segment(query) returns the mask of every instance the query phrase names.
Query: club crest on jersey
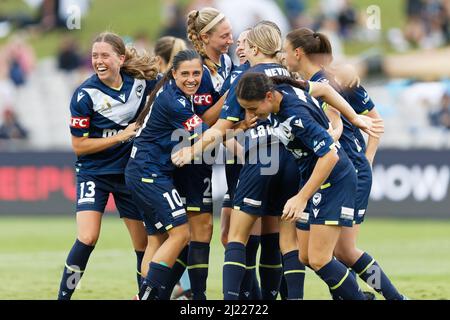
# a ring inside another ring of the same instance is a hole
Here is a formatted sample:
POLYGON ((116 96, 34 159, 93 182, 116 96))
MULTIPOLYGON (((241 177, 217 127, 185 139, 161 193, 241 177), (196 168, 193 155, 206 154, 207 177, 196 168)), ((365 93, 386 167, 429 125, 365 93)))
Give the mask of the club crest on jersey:
POLYGON ((314 206, 318 206, 318 205, 321 201, 322 195, 320 193, 316 193, 313 197, 313 202, 314 206))
POLYGON ((136 94, 139 99, 142 95, 143 91, 144 88, 143 85, 139 85, 136 89, 136 94))
POLYGON ((197 115, 194 114, 194 115, 183 123, 183 125, 188 131, 192 131, 193 130, 197 127, 203 122, 201 118, 197 115))
POLYGON ((81 129, 85 129, 89 128, 90 124, 90 118, 88 117, 71 117, 71 121, 70 126, 73 128, 81 129))
POLYGON ((212 104, 212 95, 210 94, 195 94, 193 100, 195 105, 207 106, 212 104))

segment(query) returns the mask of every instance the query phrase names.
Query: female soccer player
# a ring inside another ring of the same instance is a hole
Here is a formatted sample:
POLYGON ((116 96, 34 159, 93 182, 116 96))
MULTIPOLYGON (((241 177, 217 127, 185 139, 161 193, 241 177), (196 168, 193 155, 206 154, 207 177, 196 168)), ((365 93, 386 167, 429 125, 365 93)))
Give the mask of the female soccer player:
MULTIPOLYGON (((281 47, 281 38, 279 32, 274 28, 265 24, 258 24, 248 33, 246 43, 246 56, 252 66, 250 70, 271 75, 289 75, 286 69, 277 63, 276 56, 281 47)), ((221 117, 214 126, 203 135, 202 139, 189 148, 185 148, 172 156, 172 161, 179 166, 189 162, 195 154, 199 154, 210 144, 214 141, 219 141, 227 129, 231 129, 237 121, 244 119, 244 112, 237 100, 235 91, 237 80, 235 80, 228 94, 221 117)), ((262 230, 262 241, 265 234, 269 234, 265 242, 261 241, 263 258, 259 261, 263 266, 263 272, 260 271, 262 281, 261 285, 264 299, 275 298, 278 291, 281 274, 281 258, 278 253, 280 249, 278 243, 278 216, 266 216, 264 220, 274 220, 268 225, 272 230, 262 230), (265 244, 272 249, 270 254, 263 255, 265 244), (272 289, 264 291, 264 287, 272 289), (262 260, 265 257, 267 261, 262 260)), ((303 268, 298 260, 298 253, 286 255, 296 250, 295 235, 295 228, 293 228, 294 241, 288 235, 289 241, 281 241, 285 258, 289 258, 288 271, 301 270, 296 272, 287 272, 292 276, 300 276, 303 268)), ((239 239, 235 242, 246 244, 248 234, 243 230, 243 234, 229 236, 229 241, 239 239)), ((229 262, 223 272, 228 273, 227 269, 234 269, 232 261, 225 261, 229 262)), ((302 277, 293 281, 288 281, 288 284, 298 283, 302 288, 302 277)), ((224 275, 224 283, 229 283, 225 278, 230 277, 239 279, 239 276, 224 275)), ((233 285, 233 292, 239 289, 239 281, 233 285)), ((226 250, 232 253, 234 245, 228 245, 226 250)), ((236 216, 244 216, 241 210, 237 210, 236 216)), ((297 288, 296 297, 303 295, 297 288)), ((239 245, 239 254, 243 253, 245 258, 245 250, 241 250, 239 245)), ((287 229, 292 229, 289 224, 283 223, 287 229)), ((239 232, 239 227, 232 233, 239 232)), ((229 297, 234 298, 232 293, 229 297)), ((230 235, 232 230, 230 226, 230 235)), ((234 210, 232 216, 232 222, 234 210)))
MULTIPOLYGON (((349 272, 343 264, 333 258, 333 252, 343 226, 351 226, 353 222, 353 215, 356 187, 356 174, 350 161, 342 151, 335 144, 328 132, 329 126, 328 119, 322 110, 315 103, 309 94, 305 92, 307 85, 303 83, 299 83, 287 77, 276 77, 272 80, 264 74, 248 73, 240 81, 237 89, 237 93, 240 104, 249 111, 260 117, 269 114, 276 114, 276 118, 280 123, 276 134, 296 158, 301 173, 300 191, 285 203, 282 218, 287 221, 292 221, 309 214, 311 229, 309 237, 308 258, 309 264, 320 278, 334 291, 344 299, 353 299, 364 300, 365 296, 359 289, 355 278, 347 276, 349 272), (310 209, 306 208, 311 198, 310 209)), ((346 104, 344 100, 336 93, 333 105, 346 104)))
MULTIPOLYGON (((367 148, 360 131, 351 124, 347 119, 343 118, 343 131, 338 140, 356 169, 357 175, 357 188, 355 209, 354 226, 343 228, 335 249, 335 256, 347 266, 353 270, 365 281, 378 292, 382 294, 388 300, 400 300, 404 297, 398 292, 376 261, 367 253, 357 248, 356 244, 357 236, 367 208, 372 182, 371 166, 376 152, 379 141, 378 137, 369 136, 367 148), (370 281, 374 274, 378 275, 380 281, 370 281)), ((331 44, 326 36, 306 28, 302 28, 290 32, 286 37, 285 48, 287 65, 290 71, 298 72, 306 79, 316 82, 328 82, 340 92, 357 113, 366 115, 374 119, 381 119, 373 103, 365 89, 361 86, 345 89, 340 88, 335 81, 333 76, 323 70, 322 66, 327 66, 332 60, 331 44)), ((300 229, 299 234, 302 239, 307 239, 307 225, 299 225, 300 229)), ((302 244, 307 245, 306 240, 302 244)))
MULTIPOLYGON (((225 248, 228 241, 228 237, 230 218, 232 210, 232 205, 236 187, 242 165, 243 149, 239 142, 234 138, 226 142, 227 150, 225 168, 227 183, 227 189, 222 206, 221 217, 221 241, 225 248)), ((262 299, 256 272, 256 267, 257 252, 260 244, 261 222, 259 218, 254 225, 246 245, 246 273, 241 287, 240 300, 258 300, 262 299)), ((250 65, 245 55, 244 46, 247 34, 251 29, 251 27, 241 32, 236 41, 237 46, 235 52, 239 60, 239 65, 234 68, 222 86, 221 95, 226 94, 232 84, 239 75, 249 69, 250 65)))
POLYGON ((137 255, 138 277, 139 283, 141 262, 147 242, 145 229, 138 211, 125 184, 124 171, 127 159, 130 153, 132 144, 129 140, 135 136, 135 119, 144 105, 146 97, 153 87, 158 70, 156 61, 147 56, 139 56, 135 50, 126 48, 123 41, 118 35, 106 32, 101 34, 94 40, 92 48, 92 66, 96 73, 76 89, 71 101, 71 122, 72 146, 78 157, 76 164, 77 180, 77 197, 76 214, 78 231, 76 240, 67 258, 57 299, 66 300, 70 299, 85 270, 90 255, 99 237, 102 217, 109 195, 113 195, 117 208, 129 231, 137 255))
MULTIPOLYGON (((173 277, 179 277, 186 265, 190 276, 193 300, 206 300, 205 292, 208 273, 210 244, 213 228, 212 203, 212 164, 202 163, 189 165, 175 171, 175 185, 179 191, 187 209, 191 234, 191 240, 188 247, 183 250, 174 269, 173 277)), ((203 59, 203 78, 197 91, 193 96, 194 111, 206 124, 211 125, 217 120, 222 104, 220 98, 220 91, 223 83, 231 71, 233 66, 231 60, 227 54, 229 47, 233 42, 231 25, 226 17, 216 9, 207 7, 200 10, 191 11, 187 18, 187 34, 195 49, 203 59)))
POLYGON ((159 66, 159 73, 165 73, 169 69, 172 64, 173 57, 180 51, 188 49, 184 40, 182 39, 170 36, 165 36, 158 39, 155 44, 154 51, 155 56, 158 60, 159 66))
POLYGON ((148 100, 145 108, 138 118, 136 122, 140 128, 136 136, 129 161, 126 170, 126 181, 138 206, 144 219, 148 235, 148 245, 146 251, 146 257, 151 259, 148 272, 138 295, 140 300, 155 299, 166 299, 170 298, 170 292, 166 292, 171 275, 171 269, 180 253, 188 243, 190 235, 186 212, 179 194, 174 185, 173 176, 175 168, 171 162, 170 157, 172 150, 178 143, 178 137, 184 137, 188 132, 191 140, 201 129, 206 127, 201 118, 194 114, 191 100, 200 85, 202 76, 202 64, 200 56, 193 50, 184 50, 176 54, 173 59, 173 65, 153 91, 148 100))

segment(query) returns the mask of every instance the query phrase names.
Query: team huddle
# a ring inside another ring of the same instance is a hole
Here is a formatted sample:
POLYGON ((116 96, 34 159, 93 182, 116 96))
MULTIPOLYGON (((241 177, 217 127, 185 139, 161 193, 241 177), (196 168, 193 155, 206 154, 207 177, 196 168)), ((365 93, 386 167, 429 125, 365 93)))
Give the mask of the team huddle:
POLYGON ((225 249, 222 287, 224 300, 275 300, 280 295, 282 299, 299 300, 304 298, 305 267, 310 268, 329 288, 331 297, 336 300, 373 300, 374 295, 359 289, 357 276, 388 300, 404 300, 374 258, 355 246, 360 225, 364 220, 372 182, 372 165, 384 125, 371 99, 350 67, 333 65, 331 44, 325 35, 304 28, 291 31, 283 38, 277 25, 269 21, 262 21, 238 35, 236 52, 240 65, 235 65, 227 54, 233 42, 232 27, 226 17, 213 7, 189 12, 187 19, 187 35, 194 49, 188 49, 184 40, 165 36, 157 41, 153 57, 127 47, 119 36, 108 32, 100 34, 92 44, 92 63, 95 73, 76 89, 70 104, 72 144, 77 157, 77 238, 67 258, 57 299, 70 300, 83 274, 99 236, 102 217, 109 195, 113 195, 118 210, 129 231, 137 258, 138 300, 169 300, 176 284, 187 269, 193 300, 206 300, 210 247, 213 231, 212 171, 221 158, 225 165, 227 189, 221 211, 221 239, 225 249), (368 135, 366 143, 361 131, 368 135), (260 260, 256 261, 260 246, 260 260))

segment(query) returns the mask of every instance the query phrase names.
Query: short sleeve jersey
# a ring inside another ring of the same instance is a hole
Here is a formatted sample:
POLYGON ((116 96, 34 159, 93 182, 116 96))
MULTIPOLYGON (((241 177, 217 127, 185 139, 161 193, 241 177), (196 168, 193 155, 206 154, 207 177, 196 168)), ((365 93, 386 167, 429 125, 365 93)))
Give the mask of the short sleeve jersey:
MULTIPOLYGON (((134 122, 145 104, 147 96, 156 84, 156 80, 149 81, 136 79, 122 72, 123 83, 121 88, 117 90, 109 87, 100 81, 97 75, 93 75, 76 89, 70 103, 71 118, 70 127, 71 134, 76 137, 101 138, 114 136, 126 128, 129 124, 134 122)), ((96 153, 78 156, 76 167, 77 172, 92 174, 118 174, 123 173, 131 150, 132 142, 125 142, 96 153)))
MULTIPOLYGON (((284 95, 280 105, 280 109, 275 118, 279 122, 275 127, 275 135, 281 140, 288 150, 292 152, 298 163, 301 174, 302 181, 305 182, 310 177, 312 173, 318 158, 322 157, 335 148, 334 141, 327 131, 329 123, 324 111, 320 108, 315 99, 311 97, 308 93, 298 88, 285 84, 277 85, 275 89, 284 95)), ((338 153, 340 159, 329 176, 329 181, 338 181, 354 168, 345 153, 340 148, 336 146, 338 153)))
POLYGON ((235 122, 245 119, 245 111, 240 105, 237 99, 236 90, 239 80, 244 73, 248 72, 263 73, 270 77, 275 76, 290 76, 289 72, 282 65, 275 63, 261 63, 250 68, 238 74, 231 85, 226 99, 225 100, 220 116, 220 119, 223 119, 235 122))
POLYGON ((171 160, 171 154, 174 147, 180 143, 180 139, 192 139, 208 128, 199 116, 194 113, 194 108, 190 97, 186 97, 183 93, 176 85, 175 80, 170 80, 159 90, 149 113, 146 117, 142 126, 137 133, 132 150, 130 160, 127 167, 127 171, 145 178, 153 178, 166 176, 171 176, 175 168, 171 160))
POLYGON ((222 96, 229 90, 231 86, 241 73, 243 73, 249 69, 250 69, 250 64, 247 60, 246 62, 239 66, 234 68, 225 80, 225 81, 222 86, 222 88, 220 92, 220 96, 222 96))
POLYGON ((230 58, 227 54, 222 54, 220 60, 220 66, 218 66, 217 73, 213 74, 207 67, 206 65, 203 65, 203 74, 200 86, 196 93, 193 97, 194 109, 195 113, 200 116, 204 113, 220 99, 221 95, 221 90, 224 83, 227 78, 230 74, 233 68, 233 64, 230 58))
MULTIPOLYGON (((344 91, 342 89, 335 81, 331 75, 320 69, 311 79, 312 82, 322 82, 329 83, 334 89, 340 93, 343 97, 352 107, 356 113, 366 113, 373 108, 373 103, 367 93, 362 87, 344 91)), ((365 142, 358 128, 351 124, 345 117, 341 116, 343 123, 343 132, 339 141, 346 153, 353 163, 360 163, 365 156, 365 142)), ((322 107, 327 106, 323 101, 319 99, 322 107)))

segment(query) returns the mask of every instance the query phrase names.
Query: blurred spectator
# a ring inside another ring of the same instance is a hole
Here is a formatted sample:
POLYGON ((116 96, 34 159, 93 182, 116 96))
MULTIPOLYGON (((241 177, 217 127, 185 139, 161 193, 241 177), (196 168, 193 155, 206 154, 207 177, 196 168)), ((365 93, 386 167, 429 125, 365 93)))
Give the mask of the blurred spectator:
POLYGON ((340 10, 338 14, 339 32, 342 37, 347 38, 351 38, 353 29, 354 29, 357 24, 357 12, 350 0, 346 0, 343 6, 340 10))
POLYGON ((186 17, 187 11, 182 5, 178 4, 176 0, 169 0, 163 2, 161 19, 164 25, 160 33, 160 37, 165 36, 172 36, 177 37, 183 39, 187 39, 186 28, 186 17))
POLYGON ((83 62, 83 57, 79 50, 79 46, 75 39, 68 36, 62 41, 61 45, 57 54, 58 68, 63 71, 70 72, 75 70, 82 66, 83 62))
POLYGON ((450 130, 450 90, 444 94, 440 104, 439 110, 432 112, 429 113, 429 117, 430 123, 434 126, 444 128, 448 130, 450 130))
POLYGON ((3 118, 2 122, 0 126, 0 139, 26 139, 28 136, 28 132, 23 127, 18 120, 15 113, 10 109, 5 109, 3 113, 3 118))
POLYGON ((449 43, 449 38, 450 1, 446 0, 408 0, 406 4, 406 11, 407 19, 404 29, 404 36, 411 46, 425 49, 437 48, 449 43))
POLYGON ((77 12, 81 14, 80 18, 86 14, 89 8, 90 4, 90 0, 40 0, 40 8, 39 21, 43 31, 47 31, 59 28, 67 28, 67 20, 75 13, 71 8, 77 8, 77 12))
POLYGON ((9 71, 10 77, 13 82, 17 86, 23 85, 26 81, 28 74, 34 69, 36 61, 34 50, 31 46, 27 44, 23 36, 19 35, 15 35, 7 44, 5 50, 5 58, 9 63, 9 71))
POLYGON ((289 21, 291 29, 295 29, 305 27, 310 27, 314 21, 306 14, 306 0, 284 0, 284 11, 289 21))
POLYGON ((140 31, 135 34, 133 38, 133 45, 136 50, 141 54, 145 51, 146 52, 151 52, 152 46, 150 39, 146 31, 140 31))
POLYGON ((12 81, 9 76, 9 62, 6 58, 6 54, 5 50, 0 47, 0 114, 5 109, 13 105, 15 97, 15 91, 16 89, 12 81))

